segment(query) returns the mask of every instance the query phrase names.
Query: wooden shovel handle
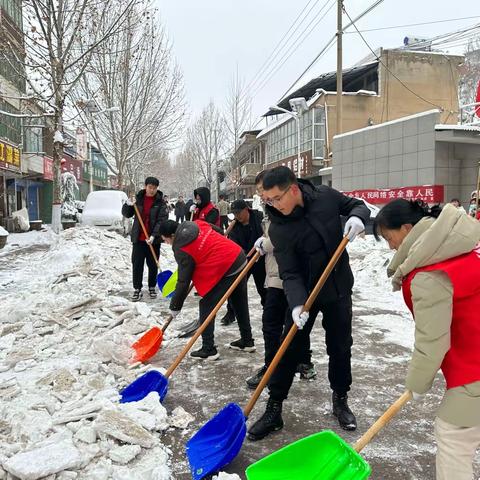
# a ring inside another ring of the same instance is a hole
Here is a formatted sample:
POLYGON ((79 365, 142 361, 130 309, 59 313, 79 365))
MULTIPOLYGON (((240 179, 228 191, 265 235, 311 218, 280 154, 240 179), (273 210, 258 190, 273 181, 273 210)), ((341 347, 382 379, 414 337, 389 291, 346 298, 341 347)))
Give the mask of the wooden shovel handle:
POLYGON ((412 397, 412 393, 409 391, 405 391, 385 412, 365 433, 354 445, 353 447, 356 452, 360 452, 391 420, 412 397))
MULTIPOLYGON (((138 209, 137 205, 134 202, 133 206, 138 219, 144 234, 144 235, 147 241, 148 240, 150 236, 147 231, 145 225, 138 209)), ((149 246, 153 257, 158 267, 159 265, 159 260, 154 250, 152 244, 148 243, 149 246)))
POLYGON ((227 237, 229 237, 228 236, 235 225, 236 223, 236 219, 235 219, 231 221, 226 230, 224 235, 227 237))
MULTIPOLYGON (((244 414, 247 419, 250 413, 277 366, 294 337, 297 332, 298 328, 294 322, 266 371, 263 377, 252 396, 250 400, 244 409, 244 414)), ((346 247, 348 243, 348 237, 344 237, 342 241, 337 248, 314 288, 310 294, 304 306, 303 311, 309 311, 319 293, 346 247)))
POLYGON ((221 307, 230 296, 258 259, 260 255, 257 251, 255 254, 247 264, 219 301, 212 311, 196 331, 194 335, 186 345, 166 372, 165 377, 169 378, 174 371, 203 332, 214 318, 221 307))

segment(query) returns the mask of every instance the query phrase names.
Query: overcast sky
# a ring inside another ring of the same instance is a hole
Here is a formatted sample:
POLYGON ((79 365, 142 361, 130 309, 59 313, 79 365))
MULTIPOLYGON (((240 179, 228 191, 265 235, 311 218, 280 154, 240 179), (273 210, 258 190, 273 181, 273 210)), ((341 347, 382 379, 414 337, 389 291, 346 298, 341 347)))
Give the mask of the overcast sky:
MULTIPOLYGON (((311 9, 308 17, 303 21, 265 73, 275 70, 274 66, 279 62, 280 67, 270 79, 266 73, 250 89, 253 101, 253 110, 256 115, 264 113, 270 105, 274 105, 334 34, 336 29, 336 0, 157 0, 162 20, 173 44, 173 51, 184 73, 187 99, 192 114, 196 116, 212 98, 220 108, 224 103, 230 80, 238 68, 239 76, 249 84, 302 10, 306 7, 302 17, 311 9), (305 33, 299 37, 305 41, 295 40, 305 28, 305 33), (319 18, 327 11, 326 16, 315 26, 319 18), (289 59, 284 59, 293 52, 289 59)), ((372 48, 401 46, 406 35, 429 37, 471 26, 480 23, 480 0, 386 0, 357 23, 359 30, 371 29, 464 17, 478 17, 468 19, 418 26, 411 26, 362 33, 372 48)), ((344 35, 344 67, 352 66, 370 52, 356 32, 344 35)), ((302 79, 301 84, 322 73, 334 70, 336 66, 336 49, 334 45, 302 79)), ((345 0, 345 8, 353 19, 375 1, 373 0, 345 0)), ((451 53, 458 53, 460 47, 456 47, 451 53)), ((344 14, 344 25, 349 21, 344 14)))

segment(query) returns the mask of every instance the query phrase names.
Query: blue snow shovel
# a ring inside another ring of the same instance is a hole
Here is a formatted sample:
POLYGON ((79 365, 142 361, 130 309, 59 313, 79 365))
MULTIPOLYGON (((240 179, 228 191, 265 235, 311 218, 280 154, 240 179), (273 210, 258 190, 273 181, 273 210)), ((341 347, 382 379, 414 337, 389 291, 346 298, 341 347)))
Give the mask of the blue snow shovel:
POLYGON ((125 403, 138 401, 144 398, 151 392, 156 391, 160 396, 160 391, 162 383, 161 378, 161 373, 155 370, 150 370, 136 379, 124 389, 120 392, 121 398, 120 403, 125 403))
MULTIPOLYGON (((199 480, 219 470, 230 462, 238 455, 246 435, 246 421, 260 395, 294 337, 298 329, 294 322, 247 405, 243 410, 238 404, 230 403, 205 424, 201 428, 187 443, 186 450, 193 479, 199 480)), ((305 303, 303 310, 309 312, 317 296, 346 247, 348 243, 348 237, 344 237, 305 303)))
MULTIPOLYGON (((168 380, 183 359, 187 354, 196 341, 207 327, 215 318, 217 312, 234 291, 238 285, 251 269, 260 256, 257 251, 254 255, 231 285, 205 320, 198 328, 195 333, 176 358, 172 364, 165 373, 165 375, 161 375, 159 382, 158 391, 162 402, 168 392, 168 380)), ((191 291, 193 283, 190 288, 191 291)))

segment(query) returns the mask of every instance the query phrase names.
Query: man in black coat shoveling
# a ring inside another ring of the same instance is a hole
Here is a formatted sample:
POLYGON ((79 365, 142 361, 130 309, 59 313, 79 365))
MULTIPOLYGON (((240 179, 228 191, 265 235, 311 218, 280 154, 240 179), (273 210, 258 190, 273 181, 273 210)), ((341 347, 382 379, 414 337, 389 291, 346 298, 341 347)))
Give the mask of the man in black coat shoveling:
POLYGON ((345 250, 309 312, 302 313, 303 306, 343 237, 342 232, 341 216, 347 217, 344 233, 352 240, 364 230, 364 225, 369 217, 369 209, 359 200, 350 198, 327 186, 314 187, 309 181, 297 180, 291 169, 282 166, 273 168, 264 176, 263 183, 269 217, 271 221, 269 232, 291 314, 286 316, 285 335, 294 321, 299 329, 268 384, 270 397, 265 412, 261 418, 249 428, 248 439, 258 440, 283 427, 281 414, 283 401, 287 398, 302 351, 306 344, 304 336, 309 336, 317 316, 321 311, 329 364, 328 374, 332 395, 333 413, 337 418, 341 427, 347 430, 356 430, 356 418, 348 406, 347 395, 351 385, 352 307, 351 297, 353 284, 353 275, 350 268, 348 254, 345 250))
POLYGON ((139 191, 136 195, 135 202, 147 230, 148 238, 145 235, 141 227, 139 220, 135 214, 133 203, 130 199, 122 206, 122 213, 125 217, 130 218, 134 215, 134 221, 131 232, 132 250, 132 263, 133 283, 134 291, 132 295, 132 301, 139 301, 142 297, 143 275, 145 262, 147 263, 148 269, 148 280, 149 294, 150 298, 157 298, 156 287, 158 270, 158 266, 150 250, 149 244, 152 245, 157 257, 159 257, 161 239, 158 230, 161 222, 168 219, 168 214, 166 205, 163 199, 163 193, 158 190, 159 184, 159 180, 154 177, 148 177, 145 181, 145 188, 139 191))

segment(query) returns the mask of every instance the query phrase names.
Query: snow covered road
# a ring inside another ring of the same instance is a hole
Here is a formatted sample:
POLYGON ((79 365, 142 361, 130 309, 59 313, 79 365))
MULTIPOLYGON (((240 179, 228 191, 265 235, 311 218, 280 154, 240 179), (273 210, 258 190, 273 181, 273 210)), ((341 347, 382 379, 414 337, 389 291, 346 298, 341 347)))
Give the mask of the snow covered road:
MULTIPOLYGON (((160 324, 169 302, 161 299, 133 304, 127 299, 130 292, 130 242, 116 234, 87 228, 74 228, 55 236, 50 231, 11 235, 6 249, 0 250, 0 466, 0 478, 38 478, 45 474, 50 479, 127 479, 158 480, 191 478, 184 453, 184 444, 200 426, 226 404, 233 401, 243 406, 251 395, 243 381, 262 363, 261 309, 252 280, 249 298, 257 352, 249 354, 226 349, 224 345, 239 337, 236 324, 224 327, 217 323, 216 338, 222 356, 218 361, 204 364, 187 357, 174 373, 163 408, 154 397, 127 407, 118 405, 118 391, 146 369, 127 369, 132 341, 152 325, 160 324), (54 460, 45 462, 47 451, 54 460)), ((330 393, 326 374, 327 362, 320 321, 312 333, 313 359, 319 374, 314 381, 296 380, 284 408, 285 429, 260 442, 245 441, 241 454, 225 470, 245 478, 244 471, 249 464, 292 441, 323 429, 333 429, 349 442, 354 442, 403 390, 403 381, 413 341, 413 324, 399 294, 392 294, 384 269, 392 254, 382 245, 368 238, 349 246, 356 282, 354 293, 354 314, 353 385, 349 400, 360 424, 357 432, 342 432, 330 412, 330 393)), ((422 404, 407 405, 389 427, 362 452, 372 467, 372 479, 407 479, 430 480, 434 478, 433 416, 440 397, 443 380, 439 379, 422 404)), ((176 325, 172 323, 160 352, 146 368, 167 368, 186 341, 176 338, 176 325)), ((191 295, 176 323, 188 323, 196 318, 198 298, 191 295)), ((162 246, 162 268, 175 266, 170 248, 162 246)), ((255 419, 264 411, 265 393, 250 416, 255 419)))

